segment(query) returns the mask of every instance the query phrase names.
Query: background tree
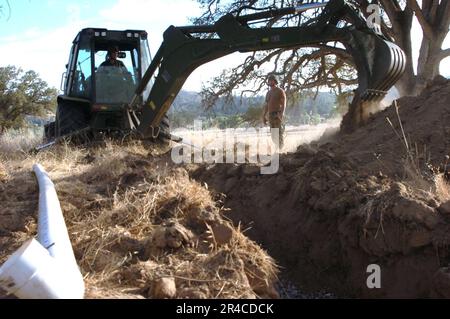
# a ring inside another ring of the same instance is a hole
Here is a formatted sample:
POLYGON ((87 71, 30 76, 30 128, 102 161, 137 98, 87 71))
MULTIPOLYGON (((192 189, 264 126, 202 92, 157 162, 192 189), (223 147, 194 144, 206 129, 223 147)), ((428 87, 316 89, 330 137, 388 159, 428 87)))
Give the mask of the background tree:
MULTIPOLYGON (((351 56, 337 44, 322 44, 307 48, 301 47, 257 52, 247 57, 243 63, 229 70, 225 71, 203 87, 202 92, 203 101, 206 106, 212 106, 219 96, 231 97, 233 90, 237 88, 246 88, 243 93, 259 93, 265 86, 265 77, 268 71, 263 68, 269 64, 273 73, 282 75, 283 85, 287 90, 288 94, 301 90, 326 86, 332 89, 339 95, 351 88, 357 83, 356 76, 351 56)), ((404 50, 407 57, 407 62, 405 74, 396 85, 401 95, 415 95, 439 73, 440 62, 450 55, 450 49, 441 49, 449 30, 450 20, 450 0, 423 0, 421 5, 415 0, 354 0, 364 14, 369 14, 366 9, 369 4, 374 3, 381 5, 383 31, 392 37, 399 46, 404 50), (413 66, 412 36, 411 32, 414 14, 423 30, 424 35, 419 53, 417 74, 415 74, 413 66)), ((281 0, 237 0, 226 2, 218 0, 198 0, 204 10, 202 16, 194 20, 194 24, 211 24, 224 14, 240 12, 251 7, 264 8, 280 8, 310 2, 305 0, 301 1, 281 0)), ((312 18, 322 10, 318 9, 314 13, 310 11, 286 17, 276 18, 267 21, 266 26, 288 26, 299 25, 312 18)))
POLYGON ((4 133, 6 129, 14 128, 20 128, 26 125, 26 116, 46 116, 50 112, 54 112, 56 104, 57 90, 53 88, 49 88, 47 83, 40 78, 36 72, 32 71, 23 72, 22 69, 11 66, 0 67, 0 134, 4 133))
MULTIPOLYGON (((401 95, 416 95, 439 74, 440 65, 443 59, 450 57, 450 48, 443 50, 443 43, 447 36, 449 31, 450 21, 450 2, 447 0, 422 0, 420 6, 417 0, 380 0, 383 11, 382 29, 384 33, 389 35, 394 38, 396 43, 405 51, 407 59, 406 71, 404 75, 399 81, 396 86, 401 95), (416 17, 423 32, 423 37, 417 62, 417 72, 415 75, 413 64, 412 37, 417 39, 418 35, 411 33, 414 15, 416 17)), ((370 0, 358 0, 364 12, 370 0)))
POLYGON ((2 3, 0 3, 0 18, 4 17, 5 15, 7 18, 7 20, 9 20, 11 13, 11 9, 10 5, 9 0, 4 0, 4 2, 2 3))

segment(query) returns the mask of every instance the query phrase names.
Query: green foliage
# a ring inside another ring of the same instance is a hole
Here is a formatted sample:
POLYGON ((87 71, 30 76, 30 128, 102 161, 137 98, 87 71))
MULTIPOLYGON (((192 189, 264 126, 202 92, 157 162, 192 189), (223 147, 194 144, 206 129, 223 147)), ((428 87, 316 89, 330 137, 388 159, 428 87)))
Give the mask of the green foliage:
POLYGON ((177 128, 183 127, 187 127, 193 124, 197 116, 196 112, 194 112, 186 110, 178 110, 180 111, 169 112, 169 116, 170 122, 172 127, 177 128))
MULTIPOLYGON (((201 99, 198 93, 188 92, 181 91, 169 112, 169 117, 171 122, 172 128, 192 128, 195 120, 203 120, 203 129, 216 128, 230 128, 254 126, 258 126, 262 125, 262 116, 265 96, 246 96, 240 97, 234 96, 231 102, 224 98, 219 98, 215 106, 209 109, 204 108, 201 103, 201 99)), ((351 100, 350 94, 343 93, 338 96, 332 91, 328 92, 309 90, 305 90, 301 92, 295 92, 288 100, 286 111, 286 123, 289 125, 303 125, 307 124, 312 125, 321 123, 328 119, 341 116, 345 113, 344 109, 351 100)))
POLYGON ((243 120, 248 123, 252 125, 256 125, 257 123, 261 122, 262 119, 263 107, 254 106, 250 106, 247 110, 245 114, 243 116, 243 120))
POLYGON ((0 67, 0 134, 9 129, 17 129, 26 126, 26 116, 47 116, 49 112, 54 112, 56 105, 57 90, 53 88, 49 88, 47 83, 40 78, 36 72, 32 71, 25 72, 21 69, 14 66, 9 66, 5 67, 0 67))
POLYGON ((351 92, 344 92, 338 95, 337 94, 336 101, 337 107, 335 112, 337 113, 335 114, 343 115, 347 113, 349 104, 351 101, 353 97, 353 92, 349 91, 351 92))
POLYGON ((219 129, 234 128, 241 126, 244 122, 244 121, 241 115, 235 114, 234 115, 226 116, 219 116, 214 119, 211 126, 219 128, 219 129))

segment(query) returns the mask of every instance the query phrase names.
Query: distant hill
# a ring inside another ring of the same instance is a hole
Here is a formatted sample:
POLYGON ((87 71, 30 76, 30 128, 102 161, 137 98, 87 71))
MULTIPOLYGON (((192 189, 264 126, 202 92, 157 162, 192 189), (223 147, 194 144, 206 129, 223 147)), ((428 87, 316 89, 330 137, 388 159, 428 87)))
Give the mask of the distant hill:
MULTIPOLYGON (((199 118, 206 119, 241 117, 247 113, 258 114, 262 112, 262 108, 264 104, 264 96, 248 97, 244 97, 236 96, 231 103, 227 103, 224 98, 220 98, 217 102, 215 106, 207 110, 202 106, 201 97, 198 92, 186 91, 182 90, 177 96, 168 113, 174 127, 184 126, 193 124, 194 120, 199 118)), ((333 93, 325 92, 319 92, 315 100, 313 93, 307 96, 303 96, 300 100, 296 101, 291 100, 286 111, 288 124, 306 124, 317 123, 323 120, 334 116, 336 112, 336 98, 333 93)), ((43 118, 28 115, 27 120, 32 126, 42 126, 54 120, 54 116, 43 118)))
MULTIPOLYGON (((245 113, 249 107, 262 107, 264 104, 264 96, 248 97, 241 98, 236 96, 231 104, 227 104, 223 98, 219 99, 214 107, 209 112, 222 115, 223 114, 230 114, 245 113)), ((335 94, 328 92, 319 92, 316 98, 310 97, 303 98, 300 102, 299 100, 287 108, 294 109, 302 106, 307 112, 314 111, 316 108, 318 113, 325 115, 329 113, 331 108, 336 104, 336 98, 335 94)), ((176 98, 169 112, 192 111, 205 112, 205 111, 201 104, 201 97, 199 93, 187 91, 181 91, 176 98)))
MULTIPOLYGON (((257 113, 255 109, 262 109, 264 102, 264 96, 248 97, 244 97, 236 96, 231 103, 226 103, 225 98, 220 98, 217 102, 215 106, 207 110, 202 106, 200 93, 195 92, 181 91, 178 95, 168 113, 175 127, 188 125, 198 118, 209 119, 221 117, 231 117, 242 116, 248 112, 257 113)), ((305 95, 296 101, 288 100, 288 107, 286 111, 288 123, 293 124, 306 124, 317 123, 336 115, 336 97, 333 93, 327 92, 319 92, 316 97, 313 93, 305 95)))

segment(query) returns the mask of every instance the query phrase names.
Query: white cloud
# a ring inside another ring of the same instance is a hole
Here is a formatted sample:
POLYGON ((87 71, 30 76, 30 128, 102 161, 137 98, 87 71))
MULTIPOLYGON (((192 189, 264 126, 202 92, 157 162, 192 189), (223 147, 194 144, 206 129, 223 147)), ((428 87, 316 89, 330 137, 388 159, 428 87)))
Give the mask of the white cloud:
POLYGON ((76 4, 70 4, 66 6, 66 11, 68 15, 68 19, 69 23, 75 23, 78 21, 80 21, 81 15, 81 6, 76 4))
MULTIPOLYGON (((66 24, 59 28, 49 31, 36 28, 31 28, 19 34, 13 34, 0 38, 1 66, 10 64, 19 66, 26 70, 36 70, 50 85, 60 88, 61 76, 65 69, 73 39, 80 30, 87 27, 104 27, 110 29, 143 29, 149 32, 149 41, 153 55, 162 43, 163 32, 171 25, 181 26, 189 24, 188 18, 198 16, 201 12, 196 1, 180 0, 169 1, 165 0, 119 0, 110 7, 100 11, 95 20, 88 20, 82 14, 89 11, 89 5, 85 4, 76 5, 70 4, 66 6, 66 24)), ((199 90, 202 82, 208 81, 215 75, 219 75, 222 69, 233 67, 244 60, 244 54, 236 54, 214 61, 200 67, 189 77, 184 88, 190 90, 199 90)), ((414 33, 416 37, 413 42, 415 52, 417 56, 422 34, 419 26, 415 24, 414 33)), ((441 63, 441 73, 450 77, 450 57, 441 63)), ((450 35, 444 44, 444 48, 450 47, 450 35)), ((48 0, 49 5, 56 0, 48 0)))
POLYGON ((59 88, 62 74, 65 70, 65 64, 67 63, 70 49, 73 39, 82 26, 83 22, 78 22, 49 32, 34 28, 27 30, 21 34, 1 39, 0 44, 0 52, 2 52, 2 57, 1 61, 2 65, 14 65, 22 68, 26 71, 33 70, 39 73, 41 77, 51 85, 59 88))
MULTIPOLYGON (((0 39, 0 50, 2 54, 2 65, 15 65, 27 70, 34 70, 52 86, 59 88, 61 80, 61 76, 65 69, 73 39, 80 30, 87 27, 105 27, 111 29, 146 29, 150 34, 150 41, 152 52, 156 51, 162 40, 162 33, 171 24, 187 24, 189 16, 197 16, 200 11, 195 1, 177 0, 171 2, 160 0, 153 1, 139 0, 119 0, 116 4, 109 8, 101 11, 95 20, 88 20, 83 17, 83 13, 89 11, 89 5, 85 4, 80 5, 71 3, 66 6, 66 24, 59 28, 48 31, 35 27, 26 30, 19 34, 5 36, 0 39)), ((54 0, 48 0, 49 5, 54 4, 54 0)))
MULTIPOLYGON (((0 52, 2 52, 2 65, 14 65, 23 69, 26 71, 33 70, 39 73, 40 77, 46 81, 49 85, 59 89, 61 81, 62 75, 65 71, 65 66, 68 62, 69 54, 73 39, 80 30, 86 27, 87 21, 82 19, 83 10, 88 9, 88 5, 67 4, 66 8, 67 18, 64 26, 50 30, 44 30, 38 27, 32 27, 19 34, 16 34, 0 39, 0 52)), ((55 5, 54 0, 48 0, 49 5, 55 5)))
MULTIPOLYGON (((152 54, 156 53, 163 40, 163 32, 171 25, 182 26, 191 24, 189 18, 198 17, 202 12, 198 4, 195 0, 174 0, 170 1, 164 0, 118 0, 117 3, 110 8, 100 11, 99 16, 99 22, 94 26, 105 27, 111 29, 141 29, 146 30, 149 34, 149 43, 152 54)), ((219 75, 222 69, 238 64, 242 59, 234 55, 232 56, 216 60, 200 67, 191 74, 183 88, 187 90, 200 90, 202 83, 208 81, 215 75, 219 75)))
MULTIPOLYGON (((100 11, 95 20, 89 20, 83 14, 89 11, 89 4, 67 4, 65 11, 66 24, 50 31, 35 27, 28 29, 21 33, 5 36, 0 39, 1 65, 15 65, 26 70, 34 70, 53 87, 60 88, 61 77, 65 69, 73 39, 80 30, 87 27, 98 27, 121 30, 130 29, 142 29, 148 31, 150 47, 153 54, 157 51, 163 40, 163 32, 171 25, 179 26, 190 24, 189 18, 199 16, 201 12, 196 0, 175 0, 171 1, 161 0, 119 0, 110 7, 100 11)), ((201 84, 220 74, 223 69, 237 65, 244 59, 241 54, 236 54, 209 63, 198 68, 187 80, 184 89, 194 91, 200 90, 201 84)), ((55 0, 48 0, 49 5, 55 4, 55 0)))
POLYGON ((152 51, 156 51, 163 39, 163 32, 171 25, 185 25, 189 23, 188 18, 200 15, 201 11, 196 1, 176 0, 169 1, 165 0, 119 0, 116 4, 110 8, 100 11, 99 16, 100 20, 105 28, 128 29, 145 29, 149 34, 149 40, 152 51))

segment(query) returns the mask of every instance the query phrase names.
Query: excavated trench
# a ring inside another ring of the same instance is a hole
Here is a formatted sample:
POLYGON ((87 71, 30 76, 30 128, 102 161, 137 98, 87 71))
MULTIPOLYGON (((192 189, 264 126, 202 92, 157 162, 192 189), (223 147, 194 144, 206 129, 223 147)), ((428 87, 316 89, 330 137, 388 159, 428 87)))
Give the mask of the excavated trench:
MULTIPOLYGON (((208 185, 208 188, 220 198, 229 210, 226 216, 236 225, 247 231, 243 232, 251 239, 258 243, 276 260, 280 267, 280 281, 277 288, 281 298, 306 299, 331 298, 347 296, 349 291, 333 289, 339 285, 339 278, 332 278, 336 275, 334 269, 325 269, 306 258, 311 249, 317 250, 314 254, 319 255, 329 250, 320 248, 328 232, 327 228, 333 226, 323 225, 323 229, 312 230, 318 237, 316 243, 322 243, 316 246, 310 241, 315 239, 302 237, 302 224, 308 224, 306 215, 292 206, 292 195, 289 189, 292 184, 291 180, 296 172, 289 167, 283 165, 283 171, 280 175, 266 176, 259 174, 260 168, 256 166, 220 165, 214 166, 203 166, 192 172, 191 177, 208 185), (334 281, 337 285, 330 284, 330 280, 334 281)), ((333 246, 333 240, 328 243, 333 246)), ((284 162, 284 158, 280 161, 284 162)))
POLYGON ((419 96, 401 98, 398 103, 371 117, 368 124, 351 135, 342 136, 332 142, 303 145, 294 152, 280 156, 280 170, 275 175, 261 175, 258 165, 238 165, 230 164, 204 165, 191 170, 191 177, 208 185, 209 189, 224 195, 224 206, 230 209, 228 216, 236 225, 240 224, 248 236, 262 245, 281 266, 283 277, 305 292, 328 291, 340 297, 397 298, 450 297, 450 186, 449 182, 450 126, 450 80, 438 79, 419 96), (380 266, 380 288, 368 287, 371 265, 380 266))
MULTIPOLYGON (((217 165, 208 167, 200 167, 190 175, 198 181, 207 184, 209 189, 220 199, 229 210, 226 216, 233 221, 235 226, 240 226, 248 237, 258 243, 276 260, 280 267, 280 282, 276 286, 281 298, 292 299, 304 299, 333 298, 347 295, 347 291, 337 291, 329 283, 329 278, 324 279, 322 275, 326 275, 327 269, 322 269, 303 257, 311 247, 311 241, 301 237, 301 224, 305 222, 302 213, 291 207, 292 201, 289 189, 290 183, 286 176, 292 177, 294 172, 285 172, 280 175, 268 176, 260 175, 258 166, 217 165)), ((317 236, 325 235, 322 231, 318 230, 317 236)), ((320 249, 316 253, 320 254, 320 249)))
POLYGON ((449 254, 448 247, 449 231, 448 204, 441 204, 429 194, 417 193, 407 184, 396 182, 383 174, 377 177, 368 175, 355 176, 351 163, 330 153, 321 150, 312 156, 301 152, 281 158, 282 170, 278 175, 261 176, 257 166, 219 165, 199 168, 190 175, 195 179, 208 184, 208 188, 219 196, 224 193, 224 206, 230 209, 227 215, 235 224, 246 230, 246 235, 263 246, 281 267, 281 283, 278 287, 282 298, 328 298, 332 297, 405 298, 448 296, 447 283, 450 283, 448 271, 449 254), (380 265, 383 275, 381 289, 370 289, 367 285, 368 265, 380 265), (335 162, 347 169, 343 171, 336 167, 335 162))

